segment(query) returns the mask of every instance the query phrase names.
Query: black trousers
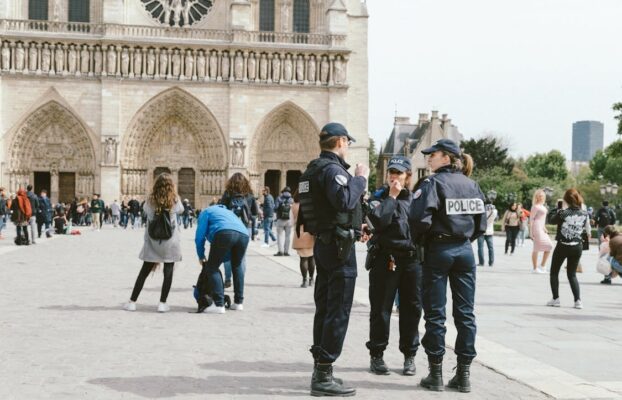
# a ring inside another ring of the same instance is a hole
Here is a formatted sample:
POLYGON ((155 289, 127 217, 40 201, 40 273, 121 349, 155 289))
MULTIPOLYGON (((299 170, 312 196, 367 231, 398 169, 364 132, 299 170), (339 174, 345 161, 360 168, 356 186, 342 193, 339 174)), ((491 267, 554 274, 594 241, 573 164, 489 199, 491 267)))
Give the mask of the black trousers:
POLYGON ((564 260, 567 260, 567 276, 575 301, 580 300, 580 289, 576 273, 582 253, 582 243, 575 245, 566 245, 558 242, 555 248, 552 256, 550 276, 550 282, 553 298, 555 299, 559 298, 559 273, 564 260))
POLYGON ((369 296, 371 308, 370 313, 370 338, 366 345, 370 352, 370 356, 381 357, 389 342, 390 330, 390 319, 396 294, 399 289, 399 329, 400 333, 399 350, 407 357, 415 355, 420 344, 418 328, 422 312, 422 294, 421 290, 422 274, 422 265, 416 262, 415 257, 395 257, 396 270, 391 272, 388 268, 389 255, 381 253, 375 258, 369 277, 369 296))
MULTIPOLYGON (((156 263, 144 262, 135 283, 132 294, 130 299, 135 302, 138 298, 141 291, 144 285, 146 279, 152 270, 156 263)), ((161 292, 160 302, 166 303, 167 298, 172 284, 173 272, 174 263, 164 263, 164 279, 161 292)))
POLYGON ((506 236, 505 249, 505 253, 509 252, 508 251, 508 248, 511 247, 511 253, 514 253, 515 249, 517 236, 519 231, 519 226, 505 226, 506 236))
POLYGON ((317 240, 314 247, 314 254, 317 270, 314 296, 316 308, 314 319, 313 336, 313 344, 311 351, 315 360, 323 364, 329 364, 335 362, 341 353, 348 326, 357 274, 357 268, 354 245, 348 259, 344 262, 337 259, 337 247, 335 243, 325 244, 321 240, 317 240))

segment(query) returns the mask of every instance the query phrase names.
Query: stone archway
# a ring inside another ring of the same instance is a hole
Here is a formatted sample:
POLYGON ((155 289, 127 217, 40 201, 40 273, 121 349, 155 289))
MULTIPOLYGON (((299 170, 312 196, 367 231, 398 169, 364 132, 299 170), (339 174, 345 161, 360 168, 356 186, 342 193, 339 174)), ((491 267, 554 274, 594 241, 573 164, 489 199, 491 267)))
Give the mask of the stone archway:
POLYGON ((285 185, 296 186, 299 175, 303 172, 310 161, 318 156, 320 150, 318 142, 319 129, 311 117, 303 110, 292 102, 288 101, 272 110, 264 119, 254 134, 251 146, 251 180, 253 184, 253 189, 260 193, 259 189, 263 186, 270 186, 271 192, 278 193, 285 185))
POLYGON ((12 192, 28 183, 43 182, 48 178, 49 187, 35 187, 36 191, 47 188, 53 201, 71 201, 76 196, 80 197, 93 195, 95 187, 96 157, 93 144, 85 127, 73 113, 56 101, 51 101, 38 108, 22 122, 11 139, 8 149, 9 161, 9 187, 12 192))
POLYGON ((163 92, 146 103, 137 114, 131 123, 122 143, 122 174, 121 191, 123 195, 144 197, 152 185, 154 172, 166 169, 170 170, 183 198, 188 198, 195 205, 204 206, 210 196, 220 195, 223 191, 227 165, 227 150, 221 128, 213 115, 198 99, 179 88, 173 88, 163 92))

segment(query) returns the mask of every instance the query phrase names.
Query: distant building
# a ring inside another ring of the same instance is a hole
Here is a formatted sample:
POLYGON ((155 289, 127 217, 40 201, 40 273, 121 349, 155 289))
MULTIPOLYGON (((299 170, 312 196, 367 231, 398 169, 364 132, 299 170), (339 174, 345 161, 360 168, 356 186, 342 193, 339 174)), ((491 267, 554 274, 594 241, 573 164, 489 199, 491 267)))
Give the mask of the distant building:
POLYGON ((604 145, 604 127, 603 123, 596 121, 578 121, 573 124, 572 149, 572 161, 590 161, 598 150, 602 150, 604 145))
POLYGON ((419 119, 417 123, 412 123, 409 117, 395 117, 393 129, 386 143, 380 148, 379 157, 376 169, 377 173, 377 186, 383 185, 387 170, 386 166, 390 158, 395 155, 403 155, 411 158, 414 178, 414 181, 421 177, 430 173, 427 167, 427 164, 421 150, 430 146, 438 140, 444 138, 448 138, 459 143, 462 139, 462 135, 451 121, 445 113, 439 118, 438 111, 432 111, 430 119, 427 113, 419 114, 419 119))

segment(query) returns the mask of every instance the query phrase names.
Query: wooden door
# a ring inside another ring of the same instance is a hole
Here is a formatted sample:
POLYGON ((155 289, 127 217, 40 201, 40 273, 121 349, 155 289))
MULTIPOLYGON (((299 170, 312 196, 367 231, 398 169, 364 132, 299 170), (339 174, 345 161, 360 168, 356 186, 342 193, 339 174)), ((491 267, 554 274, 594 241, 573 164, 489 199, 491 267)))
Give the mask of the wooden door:
POLYGON ((181 168, 178 173, 178 192, 181 199, 188 199, 193 208, 197 207, 196 206, 195 199, 195 171, 191 168, 181 168))
POLYGON ((76 187, 76 177, 75 173, 71 172, 59 172, 59 202, 66 203, 71 203, 75 197, 76 193, 75 189, 76 187))

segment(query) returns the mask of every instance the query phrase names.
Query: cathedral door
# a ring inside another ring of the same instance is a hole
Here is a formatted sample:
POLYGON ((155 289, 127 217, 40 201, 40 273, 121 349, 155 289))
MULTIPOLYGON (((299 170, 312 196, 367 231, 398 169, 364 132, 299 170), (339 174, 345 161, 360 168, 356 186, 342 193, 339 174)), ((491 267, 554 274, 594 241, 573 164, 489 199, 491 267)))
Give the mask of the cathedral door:
POLYGON ((178 192, 181 199, 188 199, 193 207, 196 207, 195 200, 195 171, 191 168, 181 168, 178 173, 178 192))
POLYGON ((50 197, 51 183, 51 176, 50 172, 34 172, 34 192, 38 195, 40 194, 41 190, 45 189, 50 197))
POLYGON ((278 170, 267 170, 264 176, 264 185, 270 187, 270 193, 276 198, 280 192, 280 178, 281 172, 278 170))
POLYGON ((171 170, 167 167, 156 167, 153 174, 154 180, 160 175, 160 174, 165 173, 171 174, 171 170))
POLYGON ((72 172, 59 172, 59 202, 66 203, 72 202, 75 197, 76 193, 76 174, 72 172))

